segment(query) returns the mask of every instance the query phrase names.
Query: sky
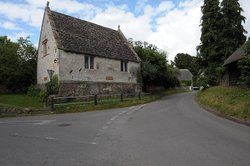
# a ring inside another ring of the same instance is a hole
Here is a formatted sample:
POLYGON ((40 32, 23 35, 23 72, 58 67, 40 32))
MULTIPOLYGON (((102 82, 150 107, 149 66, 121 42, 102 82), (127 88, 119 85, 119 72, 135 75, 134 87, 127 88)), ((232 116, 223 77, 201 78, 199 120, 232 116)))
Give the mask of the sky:
MULTIPOLYGON (((203 0, 49 0, 50 4, 49 5, 51 10, 59 12, 88 21, 96 23, 100 25, 114 29, 118 29, 118 25, 120 25, 122 31, 127 38, 131 38, 135 41, 145 41, 156 46, 161 50, 167 52, 167 58, 172 61, 177 53, 187 53, 194 56, 196 55, 196 46, 200 44, 200 29, 201 7, 203 4, 203 0)), ((39 38, 43 15, 47 0, 0 0, 0 36, 8 36, 12 41, 16 41, 19 37, 25 37, 29 36, 32 43, 36 46, 38 45, 39 38)), ((249 0, 239 0, 239 2, 244 11, 243 15, 246 17, 246 22, 243 24, 245 29, 249 32, 246 36, 250 37, 250 4, 249 0)))

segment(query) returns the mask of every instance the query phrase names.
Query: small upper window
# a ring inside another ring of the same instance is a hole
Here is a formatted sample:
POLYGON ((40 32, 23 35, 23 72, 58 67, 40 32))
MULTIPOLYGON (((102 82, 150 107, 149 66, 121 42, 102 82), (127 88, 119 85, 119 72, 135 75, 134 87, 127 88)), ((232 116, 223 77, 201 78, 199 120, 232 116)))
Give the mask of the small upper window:
POLYGON ((120 68, 122 72, 127 72, 127 62, 125 61, 121 61, 121 66, 120 67, 122 68, 120 68))
POLYGON ((94 69, 94 57, 90 56, 86 56, 84 57, 85 63, 84 61, 85 67, 85 69, 94 69))
POLYGON ((43 55, 46 56, 48 55, 47 50, 47 44, 48 40, 46 39, 42 42, 43 48, 43 55))

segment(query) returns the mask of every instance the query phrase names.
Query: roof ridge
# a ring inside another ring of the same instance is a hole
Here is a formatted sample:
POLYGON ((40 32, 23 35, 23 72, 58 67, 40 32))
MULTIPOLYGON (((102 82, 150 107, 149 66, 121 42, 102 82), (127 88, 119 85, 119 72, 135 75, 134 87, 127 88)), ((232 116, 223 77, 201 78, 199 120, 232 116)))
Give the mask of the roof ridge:
POLYGON ((49 11, 55 13, 62 15, 63 16, 69 17, 76 20, 85 22, 93 25, 108 29, 113 31, 117 32, 119 31, 108 27, 103 26, 96 23, 95 23, 85 20, 78 18, 65 14, 52 10, 49 11))

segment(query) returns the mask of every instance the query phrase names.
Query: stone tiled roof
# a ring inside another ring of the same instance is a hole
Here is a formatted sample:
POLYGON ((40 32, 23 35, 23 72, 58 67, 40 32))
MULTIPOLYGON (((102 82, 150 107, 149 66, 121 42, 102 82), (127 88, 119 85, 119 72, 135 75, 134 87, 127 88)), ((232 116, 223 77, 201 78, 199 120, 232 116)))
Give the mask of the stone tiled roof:
POLYGON ((238 49, 224 61, 224 65, 223 63, 224 66, 236 61, 237 61, 244 57, 247 53, 243 45, 242 47, 241 47, 238 49))
POLYGON ((180 72, 178 76, 176 77, 181 81, 188 80, 192 80, 193 76, 191 72, 187 69, 179 69, 179 73, 180 72))
POLYGON ((57 44, 58 48, 68 52, 72 52, 76 53, 85 54, 103 57, 121 60, 126 60, 138 62, 141 60, 139 58, 133 49, 129 44, 126 38, 125 38, 120 30, 115 30, 108 28, 89 22, 76 18, 53 11, 46 7, 46 8, 52 28, 57 44))

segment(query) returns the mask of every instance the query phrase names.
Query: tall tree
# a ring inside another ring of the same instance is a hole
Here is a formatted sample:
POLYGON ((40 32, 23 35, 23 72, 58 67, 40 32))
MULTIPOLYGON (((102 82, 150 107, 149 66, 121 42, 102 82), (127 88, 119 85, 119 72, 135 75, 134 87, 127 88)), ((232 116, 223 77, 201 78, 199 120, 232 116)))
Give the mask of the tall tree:
POLYGON ((223 0, 221 3, 221 12, 223 16, 222 21, 223 28, 221 29, 222 31, 222 40, 224 56, 224 59, 228 57, 229 56, 241 46, 245 43, 246 39, 245 35, 246 31, 241 23, 245 22, 245 17, 242 15, 243 9, 240 7, 239 0, 223 0))
POLYGON ((222 27, 221 22, 222 15, 220 14, 219 0, 204 0, 204 4, 201 8, 202 14, 203 14, 201 18, 201 38, 200 36, 201 44, 197 47, 198 52, 198 56, 200 59, 201 64, 203 67, 207 67, 210 63, 217 62, 221 62, 222 60, 221 49, 220 32, 222 27))

